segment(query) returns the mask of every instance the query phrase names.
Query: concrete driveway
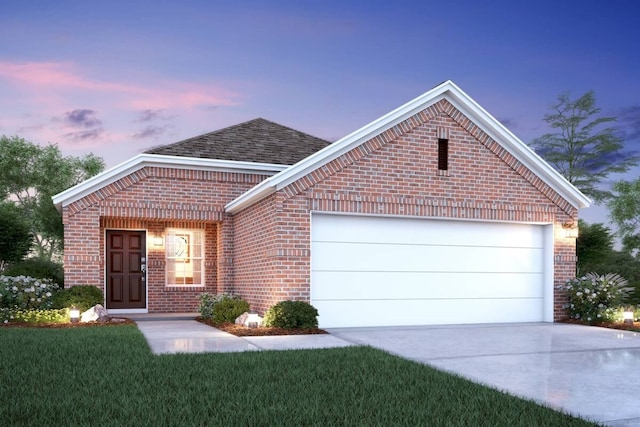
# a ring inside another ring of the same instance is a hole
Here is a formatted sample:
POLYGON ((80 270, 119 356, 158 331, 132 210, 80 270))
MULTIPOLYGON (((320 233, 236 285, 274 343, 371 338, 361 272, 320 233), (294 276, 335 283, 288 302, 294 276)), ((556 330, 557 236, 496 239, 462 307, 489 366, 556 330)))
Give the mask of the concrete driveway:
POLYGON ((611 426, 640 426, 640 333, 566 324, 532 323, 528 324, 508 324, 370 328, 345 328, 328 330, 332 335, 353 343, 373 346, 406 358, 452 372, 481 383, 611 426))

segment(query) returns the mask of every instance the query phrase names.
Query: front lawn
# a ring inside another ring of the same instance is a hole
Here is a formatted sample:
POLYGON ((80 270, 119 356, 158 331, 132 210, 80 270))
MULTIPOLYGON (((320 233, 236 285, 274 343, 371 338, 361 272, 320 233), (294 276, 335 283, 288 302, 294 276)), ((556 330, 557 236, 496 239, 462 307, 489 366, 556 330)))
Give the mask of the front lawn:
POLYGON ((371 348, 362 347, 304 351, 228 353, 224 354, 152 355, 143 337, 134 325, 125 327, 60 329, 0 328, 0 418, 3 426, 74 426, 97 425, 129 426, 264 425, 306 425, 517 426, 561 425, 566 426, 588 426, 592 424, 371 348))

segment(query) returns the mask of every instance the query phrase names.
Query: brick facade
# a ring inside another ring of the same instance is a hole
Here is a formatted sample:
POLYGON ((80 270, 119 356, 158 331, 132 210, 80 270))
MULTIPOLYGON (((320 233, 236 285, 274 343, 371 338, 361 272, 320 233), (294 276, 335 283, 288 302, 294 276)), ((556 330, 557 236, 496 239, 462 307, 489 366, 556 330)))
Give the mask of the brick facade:
POLYGON ((147 264, 148 312, 195 312, 197 305, 197 297, 200 292, 216 292, 229 291, 232 275, 233 243, 231 218, 223 212, 225 204, 265 179, 266 175, 260 175, 190 170, 154 167, 145 167, 65 207, 63 213, 63 220, 65 228, 65 284, 69 286, 89 284, 104 289, 105 279, 105 230, 113 229, 145 230, 147 234, 147 264), (205 286, 194 287, 184 286, 166 287, 164 246, 156 247, 153 243, 153 237, 162 236, 167 228, 199 229, 205 231, 205 286))
MULTIPOLYGON (((521 222, 554 223, 555 237, 554 280, 556 286, 575 276, 575 239, 565 239, 562 232, 563 221, 577 218, 577 210, 449 103, 443 100, 287 186, 278 192, 238 213, 235 221, 237 257, 251 252, 255 266, 262 262, 262 269, 243 269, 243 274, 235 273, 235 290, 249 300, 253 308, 262 312, 277 301, 284 299, 310 300, 310 212, 343 212, 367 214, 521 222), (438 132, 444 129, 449 137, 449 169, 446 174, 439 174, 437 162, 438 132), (252 248, 250 237, 254 235, 263 235, 268 244, 260 249, 252 248), (263 216, 267 221, 256 221, 263 216)), ((562 306, 567 298, 556 290, 554 309, 556 319, 565 315, 562 306)))
MULTIPOLYGON (((554 223, 554 281, 557 286, 575 275, 575 239, 563 238, 562 223, 577 219, 577 209, 562 197, 445 99, 431 106, 234 215, 224 212, 225 205, 265 179, 265 175, 145 167, 65 207, 63 213, 65 228, 65 282, 69 285, 89 284, 105 288, 104 234, 106 229, 126 229, 147 230, 149 240, 170 227, 206 230, 206 286, 195 288, 165 287, 164 252, 148 243, 148 312, 194 311, 199 292, 234 292, 247 299, 254 310, 261 312, 282 299, 310 300, 310 212, 344 212, 365 214, 519 222, 554 223), (447 171, 438 171, 437 143, 442 134, 449 138, 449 167, 447 171)), ((564 315, 565 295, 555 291, 554 306, 556 320, 564 315)))

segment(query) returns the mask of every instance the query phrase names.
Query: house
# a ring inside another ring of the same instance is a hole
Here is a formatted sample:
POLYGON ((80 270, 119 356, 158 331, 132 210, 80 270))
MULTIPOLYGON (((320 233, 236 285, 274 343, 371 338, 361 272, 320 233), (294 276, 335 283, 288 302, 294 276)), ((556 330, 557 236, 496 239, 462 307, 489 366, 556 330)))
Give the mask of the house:
POLYGON ((578 209, 590 206, 588 199, 450 80, 333 143, 260 119, 145 152, 54 197, 54 202, 63 214, 65 233, 65 284, 91 284, 104 289, 107 308, 114 313, 194 311, 200 292, 232 292, 245 298, 258 313, 284 298, 310 301, 319 311, 320 327, 551 321, 564 317, 565 295, 555 287, 575 275, 575 237, 578 209))

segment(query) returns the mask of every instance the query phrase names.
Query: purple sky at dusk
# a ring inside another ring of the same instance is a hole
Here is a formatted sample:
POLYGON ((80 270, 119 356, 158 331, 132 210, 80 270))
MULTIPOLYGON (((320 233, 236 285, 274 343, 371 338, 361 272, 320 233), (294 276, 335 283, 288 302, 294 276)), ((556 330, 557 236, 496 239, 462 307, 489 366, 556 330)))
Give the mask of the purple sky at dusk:
MULTIPOLYGON (((66 155, 81 155, 91 152, 104 158, 109 168, 155 145, 162 145, 258 117, 262 117, 331 140, 338 139, 450 78, 526 143, 548 131, 542 118, 559 93, 569 90, 574 97, 593 89, 604 114, 617 116, 620 129, 626 136, 628 150, 640 150, 640 27, 637 22, 640 6, 635 0, 597 1, 446 1, 108 1, 104 2, 11 0, 0 3, 0 134, 17 135, 39 144, 57 143, 66 155)), ((587 221, 607 222, 604 208, 594 207, 580 212, 587 221)), ((637 178, 639 168, 625 178, 637 178)))

